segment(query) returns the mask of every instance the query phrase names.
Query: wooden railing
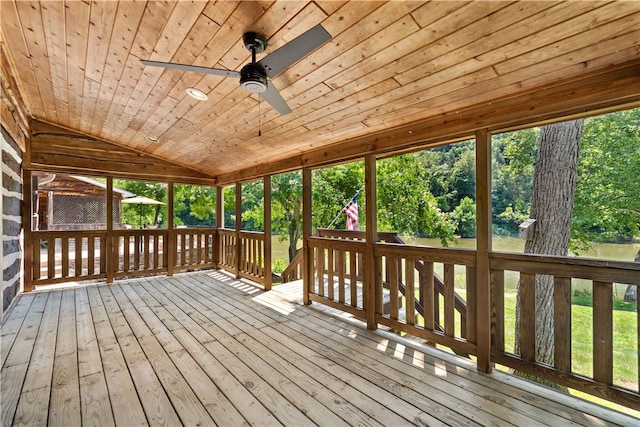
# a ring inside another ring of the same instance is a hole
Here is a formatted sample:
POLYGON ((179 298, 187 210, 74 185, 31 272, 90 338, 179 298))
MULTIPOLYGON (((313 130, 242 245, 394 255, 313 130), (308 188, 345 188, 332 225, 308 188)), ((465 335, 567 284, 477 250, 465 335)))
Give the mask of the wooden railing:
POLYGON ((415 336, 423 338, 429 342, 445 345, 457 353, 467 355, 476 354, 475 341, 475 278, 475 251, 456 249, 446 249, 412 246, 393 243, 375 243, 374 252, 377 279, 375 284, 376 302, 376 322, 415 336), (459 295, 455 288, 466 290, 466 300, 459 295), (389 305, 382 304, 388 292, 389 305), (442 278, 435 272, 442 269, 442 278))
POLYGON ((265 237, 263 232, 257 232, 241 231, 240 235, 241 255, 239 269, 239 275, 241 276, 260 283, 264 283, 265 266, 264 263, 264 251, 265 237))
POLYGON ((213 228, 180 228, 173 231, 173 243, 169 243, 169 231, 165 229, 147 229, 113 230, 112 235, 111 253, 107 254, 107 231, 32 231, 32 285, 42 285, 74 281, 82 281, 109 278, 109 267, 114 278, 132 276, 163 274, 169 272, 169 255, 173 252, 175 271, 215 267, 217 263, 217 230, 213 228))
POLYGON ((293 282, 291 281, 299 280, 303 278, 303 269, 304 251, 300 250, 293 259, 288 266, 284 269, 280 275, 282 283, 293 282))
POLYGON ((635 334, 631 332, 632 339, 625 342, 615 342, 614 334, 613 288, 615 284, 640 286, 640 264, 631 263, 562 257, 505 253, 490 253, 490 259, 493 305, 492 336, 492 358, 494 362, 572 388, 626 405, 640 411, 640 367, 638 363, 640 356, 640 313, 636 313, 636 322, 635 334), (517 274, 520 284, 520 318, 521 332, 518 355, 505 350, 505 274, 517 274), (553 331, 536 331, 536 277, 547 276, 553 287, 554 322, 553 331), (591 324, 572 325, 572 282, 585 279, 592 292, 593 302, 591 324), (573 336, 572 327, 592 331, 591 368, 584 372, 576 372, 576 368, 572 362, 577 355, 572 348, 573 336), (614 380, 615 365, 614 352, 629 351, 629 345, 636 358, 636 380, 621 385, 614 380), (554 333, 554 361, 545 363, 536 360, 536 332, 554 333))
POLYGON ((174 234, 176 253, 174 267, 174 271, 216 267, 218 262, 218 230, 214 228, 175 228, 174 234))
MULTIPOLYGON (((376 321, 398 330, 422 337, 432 343, 446 343, 459 354, 466 355, 473 354, 473 346, 468 344, 468 337, 475 338, 475 316, 468 316, 467 303, 454 289, 454 264, 449 264, 442 255, 435 255, 437 250, 408 246, 394 233, 379 233, 375 251, 375 261, 377 266, 376 299, 376 321), (436 273, 434 262, 444 262, 444 280, 436 273), (453 318, 460 326, 456 335, 453 318)), ((363 269, 365 245, 363 232, 319 229, 308 240, 313 256, 313 279, 309 288, 309 298, 362 317, 367 309, 364 304, 366 289, 363 285, 363 269)), ((457 263, 462 265, 463 270, 467 267, 467 277, 469 281, 475 280, 474 266, 476 254, 472 251, 459 251, 456 257, 457 263)), ((289 279, 291 272, 300 269, 294 259, 282 276, 289 279)), ((472 298, 475 287, 470 282, 466 287, 472 298)))
POLYGON ((308 297, 310 301, 318 302, 365 319, 369 309, 375 310, 375 322, 401 332, 424 338, 427 342, 448 347, 459 354, 477 355, 479 348, 477 341, 478 331, 484 328, 491 331, 491 362, 640 410, 640 329, 640 312, 635 312, 630 341, 616 341, 613 330, 615 322, 613 303, 613 286, 640 286, 640 264, 577 258, 489 252, 491 284, 491 323, 477 316, 479 310, 476 266, 478 253, 474 250, 412 246, 392 242, 393 238, 385 235, 387 241, 373 243, 374 283, 370 286, 362 280, 367 246, 362 232, 331 231, 322 230, 307 239, 312 258, 308 297), (554 357, 552 362, 536 361, 535 294, 536 277, 551 276, 554 304, 554 357), (515 327, 505 324, 505 277, 517 276, 521 287, 521 334, 518 353, 505 347, 505 328, 515 327), (593 304, 590 324, 572 324, 571 288, 576 281, 587 282, 592 291, 593 304), (586 328, 591 333, 591 368, 578 369, 573 362, 577 356, 585 357, 583 347, 578 355, 571 345, 576 340, 571 329, 586 328), (631 367, 616 366, 616 353, 630 350, 634 361, 631 367), (637 377, 623 383, 615 379, 618 369, 631 369, 637 377), (371 286, 374 290, 374 308, 368 307, 366 293, 371 286))
POLYGON ((153 275, 167 272, 167 262, 168 232, 166 229, 146 229, 142 230, 114 230, 113 234, 114 238, 114 246, 113 248, 117 262, 114 266, 114 277, 119 277, 135 275, 153 275))
POLYGON ((359 239, 349 240, 315 236, 309 237, 308 241, 313 260, 312 279, 309 286, 309 298, 314 301, 318 301, 363 318, 365 310, 362 276, 363 256, 365 249, 365 243, 359 239))
POLYGON ((60 283, 70 281, 92 280, 106 277, 106 241, 107 235, 106 231, 35 231, 31 233, 32 239, 32 281, 33 285, 60 283))
POLYGON ((225 229, 218 229, 219 241, 219 250, 220 258, 218 264, 220 267, 239 276, 264 284, 265 280, 264 248, 265 240, 264 233, 260 232, 241 231, 238 235, 235 230, 225 229))

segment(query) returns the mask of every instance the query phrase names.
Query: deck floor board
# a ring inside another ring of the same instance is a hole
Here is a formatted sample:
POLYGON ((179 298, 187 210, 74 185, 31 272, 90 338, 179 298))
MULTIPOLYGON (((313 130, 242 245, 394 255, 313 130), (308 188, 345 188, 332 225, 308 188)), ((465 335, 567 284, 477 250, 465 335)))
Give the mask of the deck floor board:
POLYGON ((401 338, 385 330, 367 331, 360 321, 318 304, 301 305, 301 284, 283 284, 266 293, 248 281, 236 280, 220 271, 205 271, 165 277, 140 278, 20 295, 2 324, 1 425, 203 425, 525 425, 633 425, 638 420, 537 386, 522 387, 525 381, 497 373, 489 375, 477 373, 472 362, 401 338))

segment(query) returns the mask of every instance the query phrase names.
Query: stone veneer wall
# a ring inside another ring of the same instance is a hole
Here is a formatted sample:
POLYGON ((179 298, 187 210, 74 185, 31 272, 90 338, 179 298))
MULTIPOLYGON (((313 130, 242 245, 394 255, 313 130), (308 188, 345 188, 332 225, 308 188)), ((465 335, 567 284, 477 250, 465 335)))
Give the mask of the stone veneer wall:
POLYGON ((0 186, 2 190, 2 225, 1 229, 2 244, 0 251, 0 257, 2 261, 3 272, 2 281, 2 314, 7 309, 17 294, 22 289, 23 273, 22 263, 23 259, 22 224, 21 214, 22 206, 22 175, 21 171, 22 161, 22 151, 10 135, 5 131, 4 127, 0 127, 1 133, 0 137, 2 161, 1 165, 0 186))

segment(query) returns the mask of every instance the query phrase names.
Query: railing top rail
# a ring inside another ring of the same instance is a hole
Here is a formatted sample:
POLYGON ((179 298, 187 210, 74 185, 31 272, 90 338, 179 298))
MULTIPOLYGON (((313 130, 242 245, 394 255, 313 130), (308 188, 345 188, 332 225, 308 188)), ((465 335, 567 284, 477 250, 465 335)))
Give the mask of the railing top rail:
POLYGON ((476 251, 469 249, 447 248, 441 248, 411 245, 398 243, 388 243, 374 243, 374 251, 375 255, 390 255, 420 258, 428 258, 432 261, 459 264, 470 266, 475 266, 476 260, 476 251))
POLYGON ((490 252, 489 257, 491 269, 508 270, 516 270, 527 273, 556 275, 557 276, 578 278, 601 281, 613 281, 624 283, 640 285, 640 263, 619 261, 612 261, 584 258, 544 255, 498 252, 490 252))
POLYGON ((366 244, 364 241, 359 240, 339 239, 323 237, 311 236, 307 239, 312 247, 331 248, 342 250, 349 250, 364 251, 366 244))
MULTIPOLYGON (((365 240, 367 234, 363 231, 343 230, 318 228, 314 235, 320 237, 331 237, 344 239, 359 240, 365 240)), ((397 233, 393 232, 379 232, 377 233, 379 240, 392 241, 400 243, 403 242, 398 238, 397 233)))
POLYGON ((255 231, 241 230, 240 233, 240 235, 245 236, 255 236, 259 237, 264 236, 265 233, 262 231, 255 231))
POLYGON ((107 234, 107 230, 67 230, 63 231, 55 230, 40 230, 36 231, 32 231, 31 233, 34 238, 41 237, 52 237, 57 238, 74 236, 72 237, 81 236, 103 236, 107 234))

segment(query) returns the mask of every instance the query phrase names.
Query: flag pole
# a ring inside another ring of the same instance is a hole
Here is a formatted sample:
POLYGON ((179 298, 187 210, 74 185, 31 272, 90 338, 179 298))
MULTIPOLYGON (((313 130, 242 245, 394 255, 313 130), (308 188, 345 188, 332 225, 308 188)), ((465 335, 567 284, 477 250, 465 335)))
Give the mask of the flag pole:
POLYGON ((346 208, 352 200, 358 197, 361 192, 364 188, 364 186, 355 193, 355 194, 339 212, 336 216, 326 228, 326 229, 330 229, 333 224, 337 221, 341 214, 343 214, 346 208))

